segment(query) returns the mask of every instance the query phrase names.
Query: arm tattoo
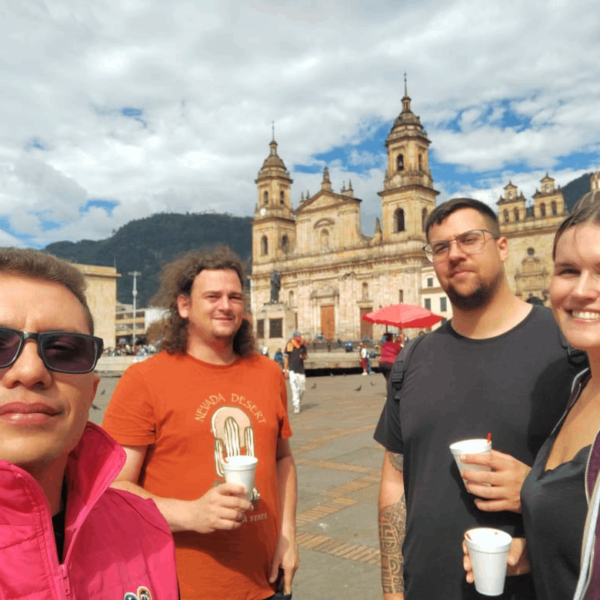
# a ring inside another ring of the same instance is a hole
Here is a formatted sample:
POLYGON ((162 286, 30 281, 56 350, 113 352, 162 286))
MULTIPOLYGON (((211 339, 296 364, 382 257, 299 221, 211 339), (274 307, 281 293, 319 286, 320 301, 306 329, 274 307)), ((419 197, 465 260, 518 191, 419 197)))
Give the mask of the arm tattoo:
MULTIPOLYGON (((404 494, 399 502, 381 509, 379 516, 379 533, 380 541, 382 585, 384 594, 404 592, 403 562, 402 548, 406 530, 406 505, 404 494)), ((402 455, 389 455, 398 457, 402 455)))
POLYGON ((388 453, 388 454, 390 462, 395 469, 400 472, 403 472, 403 456, 404 455, 395 453, 389 452, 388 453))

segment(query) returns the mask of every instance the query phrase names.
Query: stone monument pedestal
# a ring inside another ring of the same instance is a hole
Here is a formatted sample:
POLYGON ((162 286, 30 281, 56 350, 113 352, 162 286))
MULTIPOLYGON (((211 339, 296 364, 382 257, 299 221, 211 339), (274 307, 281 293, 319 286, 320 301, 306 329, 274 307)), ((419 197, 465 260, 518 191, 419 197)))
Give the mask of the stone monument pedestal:
POLYGON ((291 338, 293 333, 297 326, 296 321, 296 313, 286 304, 278 302, 264 304, 255 316, 258 329, 258 321, 262 319, 263 323, 262 327, 264 334, 261 338, 257 334, 257 342, 259 350, 266 346, 269 352, 269 357, 272 358, 279 347, 284 353, 286 342, 291 338))

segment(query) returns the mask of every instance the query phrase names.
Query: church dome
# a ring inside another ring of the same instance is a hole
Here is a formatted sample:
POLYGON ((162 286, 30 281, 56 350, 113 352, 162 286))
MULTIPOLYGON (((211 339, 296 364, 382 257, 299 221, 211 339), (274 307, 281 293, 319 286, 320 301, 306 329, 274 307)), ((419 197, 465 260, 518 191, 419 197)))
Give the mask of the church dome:
POLYGON ((600 190, 596 190, 585 193, 587 194, 583 195, 577 203, 578 207, 596 202, 600 204, 600 190))
POLYGON ((407 125, 417 125, 422 129, 420 118, 412 112, 410 104, 411 98, 406 95, 402 98, 403 108, 401 112, 395 120, 392 129, 400 126, 407 125))
POLYGON ((255 183, 273 178, 282 178, 288 180, 291 184, 292 180, 283 160, 277 155, 277 143, 273 138, 269 145, 270 147, 270 153, 264 161, 261 169, 259 172, 255 183))
POLYGON ((270 153, 263 163, 262 169, 277 167, 281 168, 287 171, 283 160, 278 156, 277 151, 277 142, 273 139, 270 144, 270 153))
POLYGON ((600 203, 600 172, 595 172, 597 173, 593 173, 590 179, 590 191, 583 195, 578 201, 576 207, 580 207, 594 203, 600 203))
POLYGON ((406 136, 420 139, 428 144, 430 143, 426 132, 421 122, 420 117, 413 112, 411 108, 411 99, 408 95, 405 80, 405 93, 402 99, 402 109, 400 113, 395 119, 386 141, 386 147, 394 141, 406 136))

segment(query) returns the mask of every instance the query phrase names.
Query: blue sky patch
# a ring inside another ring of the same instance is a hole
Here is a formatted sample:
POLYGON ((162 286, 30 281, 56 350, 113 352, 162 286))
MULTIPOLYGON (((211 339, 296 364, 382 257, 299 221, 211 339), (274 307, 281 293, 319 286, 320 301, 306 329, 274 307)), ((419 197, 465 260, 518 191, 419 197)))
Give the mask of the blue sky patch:
POLYGON ((124 107, 119 110, 120 114, 127 118, 130 118, 139 122, 146 126, 147 124, 143 117, 144 117, 144 110, 139 108, 131 107, 124 107))
POLYGON ((292 170, 297 173, 313 174, 322 172, 322 167, 319 165, 302 165, 296 164, 292 166, 292 170))
POLYGON ((504 129, 512 129, 516 131, 523 131, 532 127, 531 118, 529 115, 520 114, 513 109, 513 103, 519 101, 505 99, 482 106, 479 105, 467 107, 457 112, 455 116, 450 120, 440 124, 438 128, 449 130, 458 133, 462 132, 471 126, 476 127, 487 125, 504 129))
POLYGON ((118 201, 107 200, 101 199, 89 199, 84 206, 80 207, 79 211, 81 214, 89 212, 90 208, 95 207, 99 207, 105 210, 105 211, 110 217, 115 207, 119 205, 118 201))
POLYGON ((0 217, 0 230, 10 235, 19 240, 29 247, 40 248, 41 246, 32 241, 32 236, 27 234, 22 233, 18 233, 11 227, 10 220, 6 217, 0 217))
POLYGON ((34 137, 26 142, 25 147, 27 151, 38 149, 36 150, 47 150, 48 146, 38 138, 34 137))
POLYGON ((600 167, 600 155, 596 152, 575 152, 565 156, 558 158, 556 165, 553 169, 557 171, 559 170, 571 168, 575 170, 581 169, 583 165, 588 165, 587 169, 590 171, 597 171, 600 167))
POLYGON ((337 146, 325 152, 314 154, 311 158, 322 163, 318 165, 310 164, 293 164, 294 172, 313 174, 322 172, 323 166, 338 162, 347 170, 356 173, 368 172, 371 168, 383 166, 387 159, 387 152, 384 144, 392 124, 391 122, 380 125, 371 131, 371 135, 356 144, 349 144, 337 146))
POLYGON ((41 226, 43 231, 46 232, 59 229, 63 226, 63 224, 58 222, 47 219, 46 219, 41 215, 40 214, 41 222, 41 226))
MULTIPOLYGON (((501 128, 511 128, 520 131, 532 128, 530 116, 517 113, 512 110, 511 104, 508 100, 504 100, 497 104, 504 111, 500 122, 501 128)), ((492 106, 488 113, 488 119, 493 110, 492 106)))
POLYGON ((99 107, 94 107, 94 111, 101 116, 120 116, 137 121, 142 124, 144 128, 148 125, 145 119, 145 111, 140 108, 128 106, 119 108, 99 107))
MULTIPOLYGON (((468 171, 455 165, 448 163, 439 163, 430 159, 430 168, 434 181, 434 187, 436 187, 436 183, 441 183, 446 189, 450 190, 473 184, 474 176, 472 171, 468 171)), ((483 177, 486 175, 477 173, 483 177)))

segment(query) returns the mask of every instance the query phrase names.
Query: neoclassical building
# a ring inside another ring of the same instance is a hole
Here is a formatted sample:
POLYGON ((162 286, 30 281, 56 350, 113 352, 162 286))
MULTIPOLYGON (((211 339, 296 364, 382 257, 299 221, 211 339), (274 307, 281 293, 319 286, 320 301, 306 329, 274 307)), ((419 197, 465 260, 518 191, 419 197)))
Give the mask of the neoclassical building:
MULTIPOLYGON (((255 181, 258 194, 253 223, 253 256, 251 305, 258 338, 267 341, 288 338, 292 329, 298 329, 309 339, 321 334, 328 340, 381 336, 386 327, 370 325, 361 319, 362 315, 383 306, 399 303, 420 304, 449 319, 451 308, 422 249, 426 242, 424 227, 427 217, 435 206, 437 194, 429 166, 429 138, 419 118, 411 109, 411 99, 405 91, 401 110, 386 139, 387 167, 381 192, 381 220, 377 219, 373 236, 362 234, 360 219, 360 199, 355 197, 351 182, 335 192, 326 166, 320 189, 315 195, 302 194, 297 208, 292 205, 292 180, 273 138, 269 152, 255 181), (272 302, 272 281, 274 272, 278 290, 278 302, 272 302)), ((506 267, 510 283, 517 294, 524 299, 534 296, 546 302, 552 269, 551 251, 554 232, 566 213, 562 191, 547 174, 530 202, 509 182, 497 203, 502 232, 510 240, 510 255, 506 267)))

